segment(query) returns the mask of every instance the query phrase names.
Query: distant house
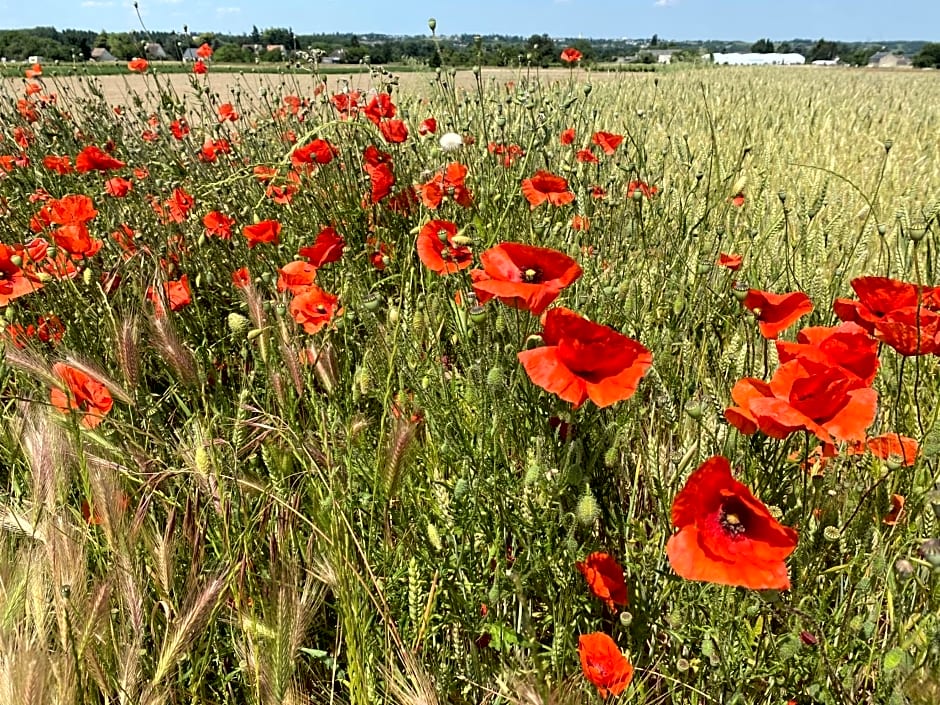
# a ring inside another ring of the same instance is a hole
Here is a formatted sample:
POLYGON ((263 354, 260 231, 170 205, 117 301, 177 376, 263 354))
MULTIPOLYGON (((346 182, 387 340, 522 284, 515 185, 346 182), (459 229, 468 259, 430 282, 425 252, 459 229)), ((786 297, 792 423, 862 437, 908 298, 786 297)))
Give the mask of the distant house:
POLYGON ((155 42, 149 42, 144 45, 144 54, 147 59, 155 60, 162 60, 167 59, 167 54, 162 45, 155 42))
POLYGON ((872 55, 869 60, 868 67, 879 68, 900 68, 912 66, 912 60, 905 56, 883 51, 872 55))
POLYGON ((211 57, 204 58, 199 56, 196 48, 187 48, 182 55, 182 62, 191 62, 202 61, 207 63, 211 61, 211 57))
POLYGON ((714 64, 755 66, 760 65, 804 65, 806 60, 804 56, 794 53, 783 54, 779 53, 712 53, 712 60, 714 64))
POLYGON ((91 49, 90 60, 99 63, 108 62, 115 62, 119 60, 105 48, 101 47, 91 49))
POLYGON ((812 61, 812 65, 817 66, 836 66, 840 64, 840 60, 838 57, 834 59, 830 60, 820 59, 812 61))
POLYGON ((673 56, 676 52, 673 50, 648 50, 648 53, 652 54, 656 59, 656 63, 661 64, 670 64, 673 56))
POLYGON ((325 55, 320 58, 320 63, 327 64, 332 64, 343 63, 345 56, 345 49, 341 48, 335 50, 328 55, 325 55))
POLYGON ((272 52, 277 52, 284 55, 288 52, 284 44, 270 44, 265 47, 265 51, 269 53, 272 52))

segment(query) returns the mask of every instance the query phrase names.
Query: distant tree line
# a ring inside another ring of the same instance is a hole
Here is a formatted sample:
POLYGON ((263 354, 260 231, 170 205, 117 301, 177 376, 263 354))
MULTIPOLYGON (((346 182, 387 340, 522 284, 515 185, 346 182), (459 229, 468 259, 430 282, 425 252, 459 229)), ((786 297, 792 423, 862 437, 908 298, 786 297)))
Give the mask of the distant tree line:
MULTIPOLYGON (((840 58, 843 62, 862 65, 881 47, 868 44, 835 42, 827 40, 798 40, 776 43, 766 38, 755 43, 714 41, 680 42, 670 41, 655 35, 649 39, 576 39, 556 40, 546 34, 535 34, 528 37, 496 35, 477 36, 468 34, 431 37, 341 33, 297 34, 290 28, 277 27, 260 30, 256 27, 241 35, 210 32, 192 33, 185 26, 182 32, 106 32, 38 27, 33 29, 0 30, 0 57, 20 62, 31 56, 41 56, 47 61, 87 61, 95 48, 105 48, 118 59, 125 60, 145 55, 145 45, 159 45, 168 60, 181 60, 186 50, 206 42, 215 49, 215 60, 228 63, 318 58, 346 64, 356 64, 365 61, 375 64, 411 63, 434 66, 511 65, 520 63, 545 66, 558 64, 561 48, 573 46, 582 52, 584 62, 609 62, 625 57, 638 62, 656 63, 654 51, 673 50, 673 60, 694 61, 704 53, 749 51, 760 52, 801 53, 809 60, 840 58)), ((920 51, 914 65, 936 65, 938 50, 921 42, 901 42, 888 49, 913 55, 920 51)))

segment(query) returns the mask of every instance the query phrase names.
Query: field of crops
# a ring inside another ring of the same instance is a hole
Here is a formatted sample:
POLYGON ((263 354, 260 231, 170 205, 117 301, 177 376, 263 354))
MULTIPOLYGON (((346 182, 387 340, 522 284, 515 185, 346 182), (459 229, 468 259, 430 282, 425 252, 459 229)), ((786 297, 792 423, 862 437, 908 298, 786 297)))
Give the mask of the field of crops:
POLYGON ((940 84, 936 74, 805 68, 705 68, 646 75, 592 75, 573 64, 568 70, 354 76, 167 75, 141 64, 116 77, 54 78, 38 67, 0 87, 0 702, 31 705, 199 703, 497 704, 638 703, 933 703, 940 700, 940 84))

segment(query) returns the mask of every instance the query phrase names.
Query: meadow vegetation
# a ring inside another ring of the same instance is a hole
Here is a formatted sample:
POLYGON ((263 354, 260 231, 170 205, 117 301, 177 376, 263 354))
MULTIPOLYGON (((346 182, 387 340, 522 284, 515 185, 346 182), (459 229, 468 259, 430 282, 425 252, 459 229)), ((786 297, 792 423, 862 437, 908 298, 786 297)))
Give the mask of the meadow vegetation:
POLYGON ((350 703, 662 703, 932 703, 940 699, 940 417, 938 257, 940 86, 933 74, 734 67, 597 78, 573 64, 559 80, 521 68, 509 81, 478 74, 462 89, 445 68, 402 92, 387 73, 303 83, 286 74, 260 90, 231 83, 218 90, 211 68, 180 91, 152 66, 135 66, 119 106, 88 76, 81 92, 40 74, 5 85, 0 104, 0 434, 0 703, 350 703))

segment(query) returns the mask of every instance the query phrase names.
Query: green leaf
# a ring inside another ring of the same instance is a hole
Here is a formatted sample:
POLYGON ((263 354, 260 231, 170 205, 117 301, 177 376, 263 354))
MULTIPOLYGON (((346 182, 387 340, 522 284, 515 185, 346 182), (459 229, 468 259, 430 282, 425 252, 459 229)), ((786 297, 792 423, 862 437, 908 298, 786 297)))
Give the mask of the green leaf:
POLYGON ((884 670, 888 672, 892 671, 902 664, 906 655, 902 649, 896 647, 892 649, 884 656, 883 665, 884 670))

